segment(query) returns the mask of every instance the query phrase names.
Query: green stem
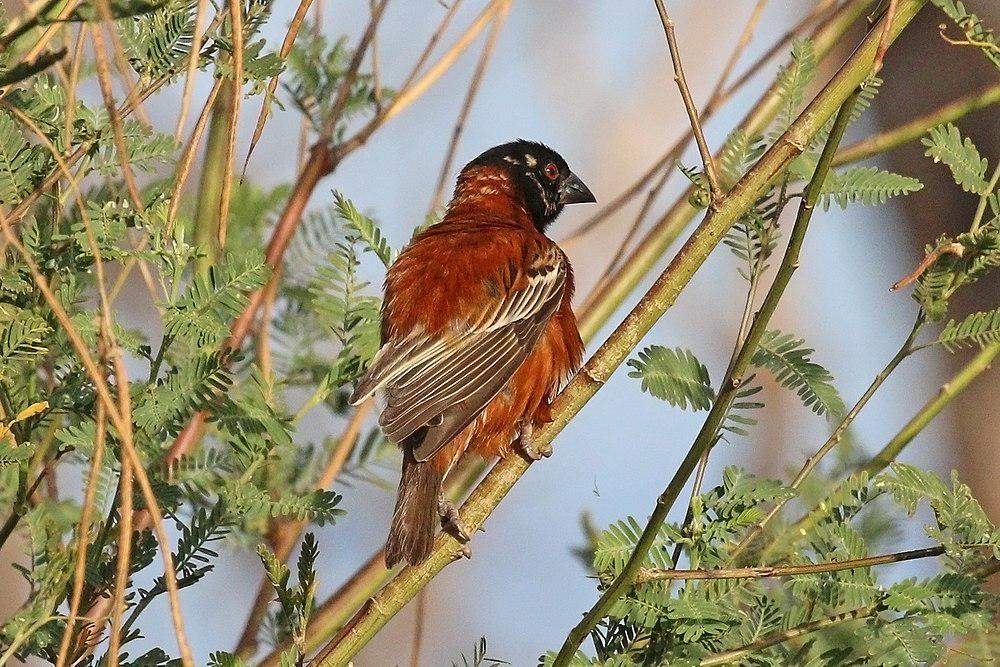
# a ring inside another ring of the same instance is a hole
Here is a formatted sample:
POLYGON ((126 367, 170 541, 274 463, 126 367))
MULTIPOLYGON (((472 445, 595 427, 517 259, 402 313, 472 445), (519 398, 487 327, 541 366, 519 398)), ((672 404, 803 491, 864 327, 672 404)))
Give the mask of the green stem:
POLYGON ((233 92, 229 86, 223 86, 219 91, 205 141, 205 150, 200 179, 194 222, 193 239, 204 253, 198 264, 199 272, 204 272, 215 263, 218 254, 219 204, 222 195, 228 139, 229 126, 234 105, 233 92))
POLYGON ((858 569, 942 555, 946 549, 941 546, 920 549, 847 560, 784 566, 767 566, 721 569, 700 569, 686 570, 653 568, 640 570, 636 578, 637 584, 661 580, 702 580, 775 578, 858 569))
POLYGON ((569 634, 554 662, 553 667, 567 665, 584 639, 609 612, 616 602, 632 588, 636 576, 677 498, 688 481, 698 462, 713 442, 735 396, 743 384, 743 375, 749 367, 754 353, 798 264, 801 247, 837 147, 849 122, 860 88, 855 88, 841 106, 814 172, 802 198, 784 255, 774 280, 746 335, 746 339, 724 379, 716 399, 697 437, 666 488, 657 499, 656 505, 637 544, 623 570, 605 590, 598 601, 569 634))
POLYGON ((839 151, 834 160, 834 166, 839 166, 861 160, 886 151, 924 136, 928 130, 936 126, 957 120, 973 112, 1000 102, 1000 82, 947 104, 897 127, 875 135, 860 141, 839 151))
MULTIPOLYGON (((790 485, 790 489, 798 489, 815 467, 839 442, 862 409, 900 363, 914 351, 914 342, 925 321, 922 310, 918 315, 909 335, 894 356, 876 376, 868 388, 861 397, 844 417, 830 436, 818 450, 808 458, 790 485)), ((776 503, 747 533, 741 541, 730 553, 728 559, 730 563, 735 562, 739 555, 761 534, 768 523, 778 514, 789 500, 776 503)))
POLYGON ((1000 341, 986 346, 967 364, 945 384, 941 386, 936 396, 924 405, 914 416, 861 470, 872 476, 880 472, 896 459, 899 454, 927 425, 932 419, 976 378, 989 367, 992 361, 1000 352, 1000 341))
POLYGON ((995 190, 1000 179, 1000 158, 998 158, 998 163, 989 182, 985 191, 981 196, 970 228, 970 233, 975 233, 980 227, 986 208, 989 198, 995 190))
POLYGON ((789 629, 775 632, 764 637, 757 641, 740 648, 716 654, 702 660, 699 665, 703 667, 728 664, 738 662, 740 658, 804 635, 836 626, 850 621, 862 619, 875 614, 882 608, 878 605, 871 605, 804 623, 789 629))

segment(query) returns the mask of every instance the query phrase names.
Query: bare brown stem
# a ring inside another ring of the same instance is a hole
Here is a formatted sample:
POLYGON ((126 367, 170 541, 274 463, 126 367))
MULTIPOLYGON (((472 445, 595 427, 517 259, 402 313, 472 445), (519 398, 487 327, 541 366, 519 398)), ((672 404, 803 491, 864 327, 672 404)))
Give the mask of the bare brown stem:
POLYGON ((663 0, 654 0, 663 26, 667 41, 674 72, 674 79, 679 89, 703 163, 705 175, 708 181, 712 202, 711 208, 717 208, 718 202, 723 194, 720 184, 712 154, 704 135, 699 116, 686 80, 677 43, 673 21, 668 16, 663 0))

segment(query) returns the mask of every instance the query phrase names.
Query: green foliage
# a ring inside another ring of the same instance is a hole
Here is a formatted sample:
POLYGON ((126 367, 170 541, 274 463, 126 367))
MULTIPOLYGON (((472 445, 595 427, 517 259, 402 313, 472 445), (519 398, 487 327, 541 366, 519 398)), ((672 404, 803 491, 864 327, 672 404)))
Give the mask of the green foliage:
POLYGON ((818 415, 824 415, 831 419, 838 419, 845 411, 844 403, 833 383, 833 377, 826 369, 810 360, 814 350, 803 346, 804 340, 775 330, 765 332, 753 357, 752 363, 756 366, 766 368, 774 373, 777 380, 784 387, 796 393, 805 405, 818 415))
POLYGON ((724 237, 723 242, 746 266, 741 266, 737 269, 742 277, 754 284, 768 267, 768 262, 778 241, 778 219, 781 207, 780 203, 774 199, 773 189, 761 197, 753 208, 740 218, 724 237))
MULTIPOLYGON (((315 562, 319 552, 315 536, 309 532, 304 537, 297 564, 297 585, 289 586, 290 569, 263 546, 258 547, 258 553, 264 566, 266 575, 276 593, 280 609, 279 621, 291 639, 295 648, 288 650, 296 653, 296 657, 305 655, 305 633, 309 615, 312 610, 317 582, 315 568, 315 562)), ((283 655, 282 662, 286 659, 283 655)))
POLYGON ((639 352, 638 358, 629 360, 628 365, 634 369, 629 373, 630 377, 640 378, 642 390, 685 410, 689 404, 692 410, 708 410, 715 396, 707 369, 690 351, 681 349, 673 350, 660 346, 651 346, 639 352))
POLYGON ((40 168, 47 162, 43 156, 43 151, 33 146, 25 139, 20 128, 6 111, 0 111, 0 203, 11 207, 16 206, 33 187, 37 181, 40 168))
POLYGON ((248 294, 262 286, 268 275, 266 264, 259 258, 231 259, 224 264, 211 267, 204 274, 195 274, 183 295, 174 302, 167 305, 167 312, 164 318, 164 333, 174 339, 185 339, 192 345, 211 348, 217 346, 229 332, 229 323, 242 312, 249 300, 248 294))
POLYGON ((338 214, 351 231, 357 234, 358 239, 367 245, 367 249, 375 254, 387 269, 395 259, 395 251, 384 237, 374 221, 369 217, 361 214, 351 201, 346 198, 340 193, 334 192, 338 214))
POLYGON ((950 319, 935 342, 952 351, 974 345, 982 346, 1000 341, 1000 309, 989 311, 972 313, 959 323, 950 319))
POLYGON ((471 658, 468 657, 463 653, 461 657, 462 662, 461 666, 456 662, 451 662, 451 667, 499 667, 511 664, 503 660, 495 658, 489 656, 487 650, 487 641, 485 637, 481 637, 476 644, 473 650, 471 658))
MULTIPOLYGON (((289 80, 282 82, 291 97, 292 102, 303 114, 317 133, 322 131, 338 97, 353 54, 345 37, 331 43, 315 24, 307 22, 302 26, 302 33, 288 57, 289 80)), ((384 102, 392 96, 389 89, 375 89, 376 79, 372 73, 358 71, 343 102, 342 116, 333 131, 333 139, 338 142, 343 138, 347 125, 346 121, 373 108, 380 98, 384 102)))
POLYGON ((832 201, 845 210, 850 203, 859 203, 867 205, 878 205, 886 203, 889 198, 915 192, 922 188, 922 184, 914 178, 882 170, 875 167, 854 167, 830 172, 823 184, 820 196, 820 205, 827 209, 832 201))
MULTIPOLYGON (((748 664, 871 664, 901 666, 942 656, 945 639, 956 634, 986 632, 990 616, 983 608, 982 576, 970 575, 996 555, 997 532, 963 484, 954 479, 950 489, 934 476, 912 467, 895 465, 892 473, 870 481, 863 475, 822 502, 825 518, 801 524, 797 548, 782 557, 785 564, 796 565, 862 558, 870 555, 864 535, 854 526, 862 512, 886 512, 885 506, 874 502, 887 491, 911 512, 922 499, 928 499, 935 512, 935 525, 927 527, 927 536, 946 547, 941 574, 883 583, 875 568, 847 568, 823 573, 801 574, 776 581, 744 578, 682 582, 678 589, 656 580, 636 585, 592 635, 598 655, 592 661, 580 653, 573 664, 695 664, 699 661, 852 610, 862 610, 847 627, 836 621, 810 632, 805 644, 766 642, 751 653, 748 664), (861 634, 863 641, 844 642, 843 631, 861 634)), ((795 493, 778 482, 755 478, 734 465, 723 472, 721 485, 696 498, 694 521, 686 531, 674 523, 663 526, 644 567, 670 569, 672 545, 683 544, 689 555, 691 568, 714 569, 729 567, 731 550, 771 504, 791 498, 795 493)), ((632 518, 614 524, 598 536, 593 565, 602 583, 619 573, 635 547, 642 527, 632 518)), ((540 659, 540 664, 550 664, 551 654, 540 659)), ((778 534, 776 544, 785 544, 778 534)))
POLYGON ((168 0, 159 4, 158 9, 121 21, 122 35, 131 64, 139 74, 151 79, 172 78, 185 71, 194 36, 197 0, 168 0))
POLYGON ((763 138, 758 136, 750 136, 739 127, 731 132, 721 150, 716 163, 720 176, 723 180, 727 189, 733 186, 752 165, 762 156, 766 148, 763 138))
POLYGON ((981 195, 986 191, 987 185, 986 177, 987 160, 982 157, 970 138, 962 136, 958 128, 951 122, 931 129, 927 137, 920 140, 927 148, 925 155, 932 157, 935 163, 942 162, 949 168, 957 184, 967 192, 981 195))
POLYGON ((795 118, 802 104, 806 89, 815 76, 817 64, 814 45, 811 40, 804 38, 794 40, 791 50, 792 61, 789 65, 783 66, 779 72, 777 82, 777 91, 780 101, 780 109, 772 133, 769 138, 773 139, 785 131, 795 118))

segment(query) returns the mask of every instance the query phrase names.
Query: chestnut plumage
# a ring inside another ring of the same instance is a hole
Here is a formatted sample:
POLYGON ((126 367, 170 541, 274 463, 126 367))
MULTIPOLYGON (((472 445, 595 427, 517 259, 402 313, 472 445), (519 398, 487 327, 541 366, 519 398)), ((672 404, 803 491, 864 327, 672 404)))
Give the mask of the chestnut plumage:
POLYGON ((379 421, 388 438, 403 449, 402 475, 386 550, 386 565, 421 562, 430 554, 439 513, 461 534, 456 512, 440 499, 443 478, 463 453, 469 451, 487 458, 508 455, 519 443, 529 455, 538 456, 531 444, 531 430, 551 420, 549 406, 559 388, 579 367, 584 349, 572 310, 573 274, 564 252, 543 233, 567 204, 596 201, 592 193, 569 168, 561 156, 542 144, 521 140, 489 149, 463 168, 443 221, 418 234, 387 272, 382 315, 382 346, 351 398, 354 404, 381 390, 387 401, 379 421))

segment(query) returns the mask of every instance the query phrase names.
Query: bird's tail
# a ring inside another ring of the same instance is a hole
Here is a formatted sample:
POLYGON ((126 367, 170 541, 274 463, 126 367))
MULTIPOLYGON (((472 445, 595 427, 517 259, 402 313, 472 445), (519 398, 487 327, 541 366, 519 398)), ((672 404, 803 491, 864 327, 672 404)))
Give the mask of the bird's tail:
POLYGON ((426 559, 431 551, 439 519, 439 500, 444 473, 436 469, 431 461, 417 462, 407 447, 404 452, 401 478, 395 508, 385 549, 386 565, 390 568, 404 559, 410 565, 419 563, 426 559))

